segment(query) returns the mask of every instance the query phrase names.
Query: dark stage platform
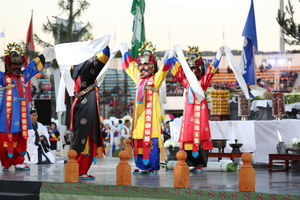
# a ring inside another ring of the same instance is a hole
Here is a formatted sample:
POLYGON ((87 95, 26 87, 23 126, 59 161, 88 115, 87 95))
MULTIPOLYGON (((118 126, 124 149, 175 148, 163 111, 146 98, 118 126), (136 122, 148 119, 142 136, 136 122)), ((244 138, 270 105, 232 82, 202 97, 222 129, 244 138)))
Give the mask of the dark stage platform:
MULTIPOLYGON (((29 165, 31 168, 30 172, 16 171, 12 168, 8 171, 0 171, 0 199, 2 199, 1 194, 13 192, 18 192, 18 185, 23 184, 20 188, 24 188, 24 183, 28 183, 28 189, 41 185, 40 190, 39 199, 78 199, 82 200, 87 199, 178 199, 300 199, 300 172, 294 169, 290 169, 284 172, 269 172, 267 165, 254 165, 256 172, 256 192, 238 192, 238 172, 209 172, 205 171, 200 173, 194 172, 190 172, 190 187, 186 189, 173 188, 173 170, 168 170, 161 168, 157 175, 132 175, 132 186, 116 186, 116 167, 119 162, 119 158, 99 158, 97 164, 92 166, 89 173, 97 177, 91 181, 81 181, 78 183, 64 183, 64 164, 59 164, 29 165), (15 187, 16 191, 7 189, 7 184, 11 184, 9 188, 15 187), (35 184, 34 186, 29 184, 35 184)), ((134 162, 129 160, 129 164, 135 169, 134 162)), ((16 199, 27 199, 25 197, 16 199)), ((274 166, 279 168, 283 166, 274 166)))

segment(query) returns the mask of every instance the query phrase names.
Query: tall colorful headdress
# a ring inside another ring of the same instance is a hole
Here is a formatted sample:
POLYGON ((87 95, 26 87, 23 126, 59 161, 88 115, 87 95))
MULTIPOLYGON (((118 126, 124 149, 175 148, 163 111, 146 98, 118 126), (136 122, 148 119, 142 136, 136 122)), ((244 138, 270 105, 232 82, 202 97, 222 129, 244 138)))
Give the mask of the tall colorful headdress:
POLYGON ((138 64, 143 63, 148 63, 153 66, 156 64, 155 51, 157 49, 153 46, 152 42, 144 42, 144 44, 138 49, 139 53, 138 55, 139 55, 136 59, 136 60, 138 64))
POLYGON ((15 43, 10 43, 7 45, 7 49, 4 51, 5 55, 3 60, 5 64, 5 66, 7 66, 11 64, 22 64, 26 62, 24 55, 25 50, 18 44, 14 42, 15 43))
POLYGON ((201 52, 199 51, 199 47, 192 46, 188 46, 188 51, 186 53, 186 60, 190 67, 198 67, 202 70, 203 70, 203 66, 204 64, 203 60, 201 56, 201 52))

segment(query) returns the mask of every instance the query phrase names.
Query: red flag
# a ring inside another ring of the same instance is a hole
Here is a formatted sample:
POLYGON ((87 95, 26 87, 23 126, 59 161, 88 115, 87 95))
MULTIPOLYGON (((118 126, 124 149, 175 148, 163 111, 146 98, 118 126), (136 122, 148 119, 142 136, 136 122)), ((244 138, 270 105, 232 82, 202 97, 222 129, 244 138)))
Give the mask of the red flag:
MULTIPOLYGON (((31 17, 31 18, 28 29, 27 33, 26 42, 26 48, 31 51, 34 51, 35 49, 33 38, 33 28, 32 24, 33 16, 33 11, 31 17)), ((27 83, 27 92, 28 102, 30 102, 32 98, 31 83, 30 79, 27 83)), ((30 58, 28 56, 27 61, 26 65, 25 63, 25 68, 26 68, 28 63, 30 62, 30 58)))
POLYGON ((34 51, 35 49, 33 38, 33 28, 32 24, 33 14, 32 12, 31 18, 28 29, 27 33, 26 42, 26 48, 31 51, 34 51))

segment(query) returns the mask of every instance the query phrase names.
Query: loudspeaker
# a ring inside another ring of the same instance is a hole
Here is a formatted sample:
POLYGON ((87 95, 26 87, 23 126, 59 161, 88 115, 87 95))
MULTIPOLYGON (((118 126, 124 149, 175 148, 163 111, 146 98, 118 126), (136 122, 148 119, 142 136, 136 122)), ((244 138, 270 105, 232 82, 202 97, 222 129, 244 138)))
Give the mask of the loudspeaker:
POLYGON ((35 99, 34 102, 34 106, 37 111, 38 115, 38 120, 36 120, 44 125, 50 125, 51 121, 51 99, 35 99))

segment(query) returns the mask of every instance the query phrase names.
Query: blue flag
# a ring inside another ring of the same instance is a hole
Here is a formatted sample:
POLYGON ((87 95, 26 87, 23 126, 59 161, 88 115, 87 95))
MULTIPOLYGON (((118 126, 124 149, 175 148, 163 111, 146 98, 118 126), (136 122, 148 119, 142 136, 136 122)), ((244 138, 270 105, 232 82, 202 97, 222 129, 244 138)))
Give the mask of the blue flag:
POLYGON ((254 51, 257 52, 258 47, 257 42, 256 25, 255 20, 255 16, 253 0, 251 0, 251 6, 248 15, 246 23, 242 34, 245 38, 242 52, 241 59, 240 68, 243 75, 244 79, 247 84, 254 85, 256 84, 255 76, 254 55, 254 51), (254 45, 254 50, 253 48, 254 45))
POLYGON ((5 37, 5 34, 4 29, 1 33, 0 31, 0 38, 5 37))

